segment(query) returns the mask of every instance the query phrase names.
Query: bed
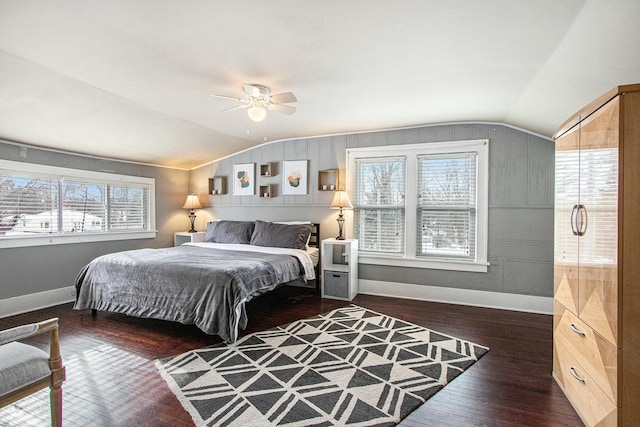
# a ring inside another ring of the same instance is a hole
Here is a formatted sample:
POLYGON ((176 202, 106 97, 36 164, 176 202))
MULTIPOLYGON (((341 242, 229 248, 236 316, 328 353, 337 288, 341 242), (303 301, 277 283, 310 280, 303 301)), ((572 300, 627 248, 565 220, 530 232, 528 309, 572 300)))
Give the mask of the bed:
POLYGON ((240 328, 244 329, 247 324, 245 303, 284 284, 299 281, 308 282, 316 278, 319 259, 319 224, 303 223, 274 223, 262 221, 216 221, 208 224, 204 243, 188 243, 171 248, 133 250, 104 255, 95 259, 81 270, 76 279, 76 301, 73 309, 115 312, 137 317, 160 319, 195 325, 206 333, 219 335, 225 342, 236 342, 240 328))

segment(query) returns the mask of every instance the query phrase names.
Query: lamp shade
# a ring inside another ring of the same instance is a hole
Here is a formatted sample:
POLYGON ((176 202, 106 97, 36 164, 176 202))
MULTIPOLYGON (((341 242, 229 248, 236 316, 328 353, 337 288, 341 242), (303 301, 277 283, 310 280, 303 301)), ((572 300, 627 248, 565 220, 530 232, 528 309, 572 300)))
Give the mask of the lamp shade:
POLYGON ((184 209, 201 209, 202 207, 197 195, 195 194, 189 194, 183 206, 184 209))
POLYGON ((337 209, 341 208, 352 209, 353 207, 346 191, 336 191, 332 202, 330 206, 331 209, 337 209))

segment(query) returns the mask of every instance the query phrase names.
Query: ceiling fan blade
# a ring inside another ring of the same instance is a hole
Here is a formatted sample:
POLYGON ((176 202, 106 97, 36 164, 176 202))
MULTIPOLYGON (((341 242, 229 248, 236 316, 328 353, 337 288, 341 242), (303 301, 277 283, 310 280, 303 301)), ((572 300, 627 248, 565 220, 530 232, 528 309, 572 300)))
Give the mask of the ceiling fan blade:
POLYGON ((260 98, 262 94, 261 91, 261 87, 260 85, 248 84, 244 84, 243 83, 242 88, 245 93, 251 97, 256 98, 260 98))
POLYGON ((292 92, 284 92, 286 93, 282 93, 271 95, 269 100, 273 103, 279 104, 297 102, 297 98, 295 96, 292 92))
POLYGON ((289 115, 295 114, 296 108, 292 106, 280 104, 275 104, 271 103, 268 108, 272 111, 289 115))
POLYGON ((249 107, 249 104, 243 104, 245 105, 240 105, 228 108, 221 110, 221 112, 227 112, 236 110, 240 109, 244 109, 249 107))
POLYGON ((210 94, 210 96, 218 98, 227 99, 228 99, 240 102, 244 101, 244 99, 239 98, 225 95, 215 94, 210 94))

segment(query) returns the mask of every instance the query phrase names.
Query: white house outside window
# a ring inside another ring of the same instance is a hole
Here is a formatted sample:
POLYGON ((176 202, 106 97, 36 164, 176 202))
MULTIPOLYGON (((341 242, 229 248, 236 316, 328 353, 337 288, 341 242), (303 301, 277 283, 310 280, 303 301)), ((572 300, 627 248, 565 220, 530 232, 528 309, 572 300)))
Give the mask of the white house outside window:
POLYGON ((348 177, 348 189, 354 201, 353 237, 359 239, 359 261, 363 263, 469 271, 487 271, 488 163, 488 140, 474 140, 423 144, 347 149, 348 177))

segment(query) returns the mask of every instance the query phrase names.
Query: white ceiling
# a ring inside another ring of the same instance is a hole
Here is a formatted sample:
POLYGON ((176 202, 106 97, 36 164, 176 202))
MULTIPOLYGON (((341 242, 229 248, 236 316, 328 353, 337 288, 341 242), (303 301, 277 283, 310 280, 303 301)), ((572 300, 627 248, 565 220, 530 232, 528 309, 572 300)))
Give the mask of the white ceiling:
POLYGON ((332 0, 314 1, 288 0, 0 0, 0 138, 39 146, 162 165, 191 168, 266 141, 447 122, 474 121, 502 122, 549 136, 570 114, 615 85, 640 83, 640 0, 332 0), (269 114, 265 123, 250 123, 244 110, 220 113, 235 102, 209 96, 212 92, 242 97, 241 83, 267 84, 274 92, 294 91, 298 110, 294 116, 269 114))

